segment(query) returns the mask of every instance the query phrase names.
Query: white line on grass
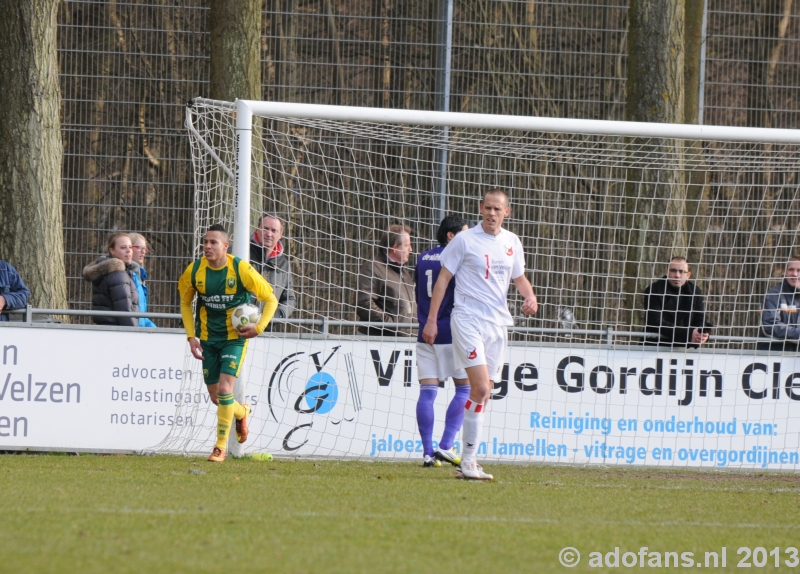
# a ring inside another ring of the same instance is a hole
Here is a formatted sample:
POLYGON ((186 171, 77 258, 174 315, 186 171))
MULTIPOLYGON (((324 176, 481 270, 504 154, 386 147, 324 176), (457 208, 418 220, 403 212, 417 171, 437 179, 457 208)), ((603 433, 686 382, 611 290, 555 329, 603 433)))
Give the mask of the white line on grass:
MULTIPOLYGON (((340 520, 344 519, 359 520, 367 519, 382 520, 423 520, 435 522, 457 522, 545 524, 559 524, 570 525, 577 521, 556 519, 522 517, 462 516, 408 515, 393 514, 321 512, 317 511, 284 511, 270 515, 282 514, 286 518, 323 518, 340 520)), ((4 509, 5 512, 29 513, 33 512, 62 513, 138 514, 151 515, 196 515, 229 514, 227 509, 206 508, 193 510, 189 509, 107 508, 46 508, 14 507, 4 509)), ((649 521, 578 520, 582 524, 621 526, 668 527, 697 527, 761 529, 800 530, 800 524, 729 523, 712 522, 649 521)), ((264 518, 263 512, 249 512, 237 509, 237 516, 243 515, 264 518)))

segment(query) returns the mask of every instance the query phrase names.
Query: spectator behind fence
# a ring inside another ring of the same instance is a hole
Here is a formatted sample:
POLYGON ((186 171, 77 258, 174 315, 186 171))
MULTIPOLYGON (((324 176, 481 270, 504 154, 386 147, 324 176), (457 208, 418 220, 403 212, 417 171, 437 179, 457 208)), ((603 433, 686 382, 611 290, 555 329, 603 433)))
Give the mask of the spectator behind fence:
POLYGON ((800 294, 798 290, 800 283, 800 255, 791 258, 787 263, 781 283, 770 289, 765 296, 761 314, 761 335, 772 340, 759 342, 757 348, 761 350, 797 352, 800 339, 800 325, 798 325, 798 307, 800 307, 800 294))
MULTIPOLYGON (((99 311, 116 311, 139 312, 139 298, 133 275, 138 272, 138 264, 132 261, 133 250, 129 235, 122 233, 115 233, 109 238, 108 247, 109 255, 103 255, 83 269, 83 278, 92 283, 92 310, 99 311)), ((116 325, 134 327, 139 323, 136 317, 120 317, 92 316, 93 323, 100 325, 116 325)))
MULTIPOLYGON (((138 264, 139 268, 138 273, 134 273, 133 277, 139 296, 139 311, 143 313, 147 312, 149 305, 149 291, 146 283, 147 277, 147 273, 144 267, 144 259, 149 250, 149 245, 145 238, 141 234, 135 233, 130 234, 132 246, 132 261, 138 264)), ((147 318, 141 317, 138 321, 138 327, 149 327, 153 328, 158 326, 154 322, 147 318)))
POLYGON ((292 313, 296 305, 296 297, 294 292, 290 264, 281 241, 284 226, 282 220, 272 215, 264 214, 258 227, 251 236, 250 249, 250 264, 269 282, 278 301, 278 308, 273 317, 278 318, 288 318, 292 313))
POLYGON ((645 344, 669 345, 675 347, 697 347, 707 341, 712 324, 706 320, 704 298, 701 289, 689 280, 691 273, 688 261, 683 257, 673 257, 668 266, 666 276, 649 286, 644 293, 646 316, 646 332, 660 335, 657 343, 650 339, 646 339, 645 344))
MULTIPOLYGON (((392 323, 415 323, 416 309, 413 276, 411 270, 406 267, 411 253, 410 228, 400 224, 392 224, 380 238, 373 260, 365 262, 360 268, 358 277, 357 316, 362 321, 392 323)), ((414 336, 414 329, 395 329, 383 327, 360 326, 359 333, 376 336, 414 336)))
POLYGON ((4 261, 0 260, 0 322, 4 322, 9 321, 9 315, 3 311, 26 308, 31 293, 17 271, 12 265, 4 261))

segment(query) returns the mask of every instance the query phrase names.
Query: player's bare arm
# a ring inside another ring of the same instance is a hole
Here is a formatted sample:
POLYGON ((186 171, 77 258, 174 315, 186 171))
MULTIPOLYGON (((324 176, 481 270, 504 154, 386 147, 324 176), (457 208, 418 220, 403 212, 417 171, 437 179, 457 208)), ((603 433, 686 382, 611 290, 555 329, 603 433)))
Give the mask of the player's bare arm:
POLYGON ((438 334, 438 328, 437 321, 440 307, 449 283, 454 275, 444 267, 442 267, 432 293, 430 309, 427 322, 423 332, 423 340, 428 344, 433 344, 438 334))
POLYGON ((247 325, 238 329, 238 333, 240 338, 249 339, 258 336, 258 333, 254 325, 247 325))
POLYGON ((199 360, 203 360, 202 348, 199 341, 196 336, 192 308, 192 303, 196 294, 195 290, 192 286, 189 277, 188 268, 179 281, 179 289, 181 304, 181 308, 182 322, 187 334, 187 338, 192 356, 199 360))
POLYGON ((531 283, 524 274, 512 280, 513 281, 517 289, 523 297, 524 301, 522 307, 522 312, 526 315, 534 315, 538 310, 538 301, 534 292, 531 283))
POLYGON ((199 341, 196 337, 188 338, 189 343, 191 352, 194 357, 199 360, 203 360, 203 354, 201 345, 199 341))
POLYGON ((263 333, 266 328, 268 323, 272 320, 278 307, 278 301, 269 283, 247 263, 243 263, 240 271, 244 287, 257 298, 257 300, 264 304, 262 313, 258 323, 245 326, 239 329, 238 332, 240 338, 249 339, 253 338, 263 333))

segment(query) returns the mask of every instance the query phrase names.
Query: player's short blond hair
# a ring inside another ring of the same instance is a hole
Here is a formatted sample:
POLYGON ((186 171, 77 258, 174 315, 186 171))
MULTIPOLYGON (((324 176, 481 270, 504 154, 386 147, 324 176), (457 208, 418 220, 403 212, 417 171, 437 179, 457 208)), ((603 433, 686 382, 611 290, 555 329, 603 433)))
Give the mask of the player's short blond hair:
POLYGON ((481 204, 483 204, 487 196, 492 195, 501 195, 504 197, 506 205, 509 206, 509 198, 507 193, 503 190, 499 188, 491 188, 485 192, 481 200, 481 204))

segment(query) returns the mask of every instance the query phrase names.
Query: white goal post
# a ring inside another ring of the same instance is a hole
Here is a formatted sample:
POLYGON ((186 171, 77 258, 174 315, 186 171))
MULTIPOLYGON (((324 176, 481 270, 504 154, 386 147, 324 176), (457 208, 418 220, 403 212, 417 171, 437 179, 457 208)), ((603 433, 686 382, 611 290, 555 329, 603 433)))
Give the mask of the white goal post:
MULTIPOLYGON (((227 102, 197 98, 194 102, 205 103, 236 110, 236 195, 235 224, 250 221, 250 184, 252 153, 251 137, 254 117, 333 120, 343 122, 361 122, 418 125, 459 128, 488 129, 541 132, 553 132, 651 138, 785 144, 800 144, 800 130, 635 122, 493 115, 450 112, 426 111, 242 100, 227 102)), ((249 239, 246 225, 235 225, 240 234, 234 236, 234 251, 239 258, 249 259, 249 239)))
MULTIPOLYGON (((433 126, 439 127, 568 133, 653 138, 786 144, 800 144, 800 130, 635 122, 511 116, 449 112, 407 110, 244 100, 237 100, 233 103, 199 99, 195 102, 206 102, 236 109, 236 171, 237 201, 235 213, 235 223, 250 221, 250 182, 252 154, 251 137, 254 117, 332 120, 342 122, 360 122, 433 126)), ((236 225, 241 234, 234 236, 234 249, 238 257, 247 259, 249 242, 246 225, 236 225)))
MULTIPOLYGON (((197 98, 186 108, 196 184, 196 240, 212 222, 233 226, 233 254, 248 260, 252 231, 263 212, 284 220, 284 251, 290 262, 297 301, 293 313, 253 343, 243 375, 249 399, 259 402, 252 448, 299 455, 413 459, 415 386, 414 339, 400 335, 377 337, 359 333, 358 296, 361 264, 374 256, 381 233, 394 221, 411 227, 415 254, 435 246, 435 231, 445 211, 477 222, 479 197, 491 186, 507 190, 513 211, 506 225, 522 239, 528 273, 542 305, 534 318, 523 318, 513 288, 508 303, 515 318, 508 364, 494 391, 485 451, 489 459, 692 466, 744 466, 794 469, 800 450, 800 357, 789 350, 759 349, 760 343, 770 344, 761 325, 765 293, 781 282, 784 266, 798 248, 800 233, 800 131, 768 129, 521 117, 250 101, 222 102, 197 98), (663 278, 673 256, 687 257, 692 283, 703 292, 704 309, 696 309, 711 337, 702 347, 642 345, 663 340, 662 325, 653 326, 644 292, 663 278), (680 421, 694 421, 695 434, 666 430, 680 421), (766 432, 745 435, 743 422, 766 432), (691 460, 692 449, 705 449, 704 459, 691 460), (607 457, 600 445, 622 449, 607 457), (659 458, 667 448, 672 458, 659 458)), ((206 447, 213 417, 201 409, 190 413, 200 424, 173 433, 157 450, 195 453, 206 447)), ((436 403, 442 405, 453 387, 448 382, 436 403)))

